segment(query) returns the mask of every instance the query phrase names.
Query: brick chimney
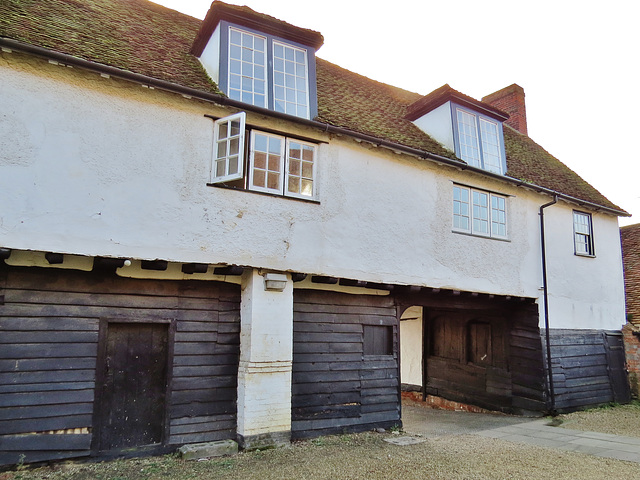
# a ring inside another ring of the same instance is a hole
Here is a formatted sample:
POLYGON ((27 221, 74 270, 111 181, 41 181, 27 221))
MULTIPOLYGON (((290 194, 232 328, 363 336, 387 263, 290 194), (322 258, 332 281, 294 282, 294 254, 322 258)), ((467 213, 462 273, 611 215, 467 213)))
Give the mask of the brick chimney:
POLYGON ((525 101, 525 94, 523 88, 515 83, 496 92, 482 98, 482 102, 487 103, 509 114, 510 118, 504 122, 524 135, 528 135, 527 128, 525 101))

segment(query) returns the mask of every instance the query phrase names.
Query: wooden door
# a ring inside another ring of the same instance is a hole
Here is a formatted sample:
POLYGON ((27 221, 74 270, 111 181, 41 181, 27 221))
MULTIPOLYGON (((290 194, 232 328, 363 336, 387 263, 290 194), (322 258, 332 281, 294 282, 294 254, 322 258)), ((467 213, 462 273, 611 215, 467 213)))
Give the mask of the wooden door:
POLYGON ((103 451, 157 444, 162 443, 165 423, 165 401, 167 386, 168 340, 168 324, 140 323, 108 323, 102 358, 102 384, 96 400, 96 409, 98 450, 103 451))

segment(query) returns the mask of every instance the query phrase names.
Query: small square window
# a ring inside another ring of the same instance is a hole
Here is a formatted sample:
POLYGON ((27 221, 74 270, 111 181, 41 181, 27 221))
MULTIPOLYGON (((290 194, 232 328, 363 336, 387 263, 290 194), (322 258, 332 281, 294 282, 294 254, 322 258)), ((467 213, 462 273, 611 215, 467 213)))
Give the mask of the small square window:
POLYGON ((592 219, 590 214, 576 211, 573 212, 574 237, 575 254, 585 256, 595 256, 592 225, 592 219))
POLYGON ((393 327, 384 325, 363 325, 363 351, 364 355, 393 355, 393 327))

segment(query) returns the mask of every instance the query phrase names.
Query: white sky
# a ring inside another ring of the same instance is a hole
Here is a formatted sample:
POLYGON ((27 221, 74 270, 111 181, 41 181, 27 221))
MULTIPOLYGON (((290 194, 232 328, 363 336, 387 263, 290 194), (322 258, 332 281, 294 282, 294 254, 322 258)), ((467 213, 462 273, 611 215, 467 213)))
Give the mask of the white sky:
MULTIPOLYGON (((640 98, 636 90, 640 85, 640 3, 635 0, 538 0, 525 3, 517 0, 384 0, 322 0, 318 2, 299 0, 226 0, 231 4, 245 5, 294 25, 319 31, 326 41, 318 52, 318 56, 345 68, 373 79, 425 95, 446 83, 477 100, 514 82, 525 89, 529 136, 575 171, 613 202, 632 214, 633 218, 620 217, 620 226, 640 222, 640 147, 640 98)), ((154 0, 158 3, 203 20, 211 0, 154 0)))

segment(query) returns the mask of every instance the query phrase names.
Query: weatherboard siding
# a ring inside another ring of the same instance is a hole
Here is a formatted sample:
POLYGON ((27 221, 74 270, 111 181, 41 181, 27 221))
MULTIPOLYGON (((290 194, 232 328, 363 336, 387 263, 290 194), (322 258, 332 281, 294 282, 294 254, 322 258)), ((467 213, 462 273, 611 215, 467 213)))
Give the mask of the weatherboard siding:
POLYGON ((177 444, 235 438, 237 369, 239 352, 239 287, 208 282, 188 282, 134 280, 83 272, 48 269, 4 268, 0 269, 0 296, 4 296, 4 304, 0 303, 0 465, 14 464, 21 461, 31 462, 91 455, 95 408, 100 408, 100 399, 95 396, 100 323, 106 319, 124 322, 143 320, 173 322, 175 328, 171 377, 167 394, 168 428, 163 435, 165 444, 177 444))
POLYGON ((400 423, 398 352, 398 327, 393 300, 389 296, 353 295, 322 291, 296 290, 294 294, 294 340, 293 363, 292 438, 303 438, 345 431, 359 431, 376 426, 388 427, 400 423), (392 347, 389 355, 365 355, 365 341, 364 328, 368 325, 388 327, 392 333, 392 347))

